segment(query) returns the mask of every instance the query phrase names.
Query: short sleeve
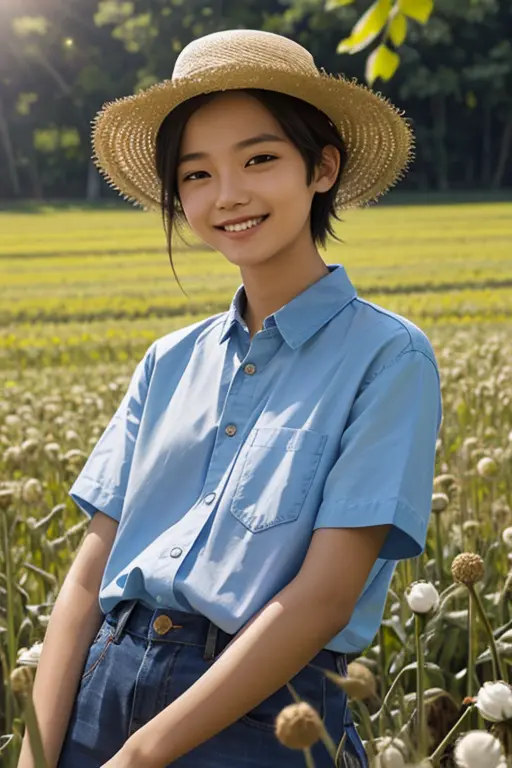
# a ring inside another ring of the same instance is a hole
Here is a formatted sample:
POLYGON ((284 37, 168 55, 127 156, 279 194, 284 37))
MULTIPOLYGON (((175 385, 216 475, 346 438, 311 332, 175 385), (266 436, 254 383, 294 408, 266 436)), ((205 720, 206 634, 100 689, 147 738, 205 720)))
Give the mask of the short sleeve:
POLYGON ((436 443, 442 416, 442 402, 438 368, 430 357, 418 350, 408 350, 374 376, 359 393, 352 406, 347 425, 342 435, 339 457, 327 477, 314 528, 337 527, 360 527, 388 524, 393 525, 378 556, 383 559, 396 560, 415 557, 423 551, 430 517, 435 464, 436 443))
POLYGON ((115 413, 93 449, 81 471, 69 491, 69 495, 90 518, 98 509, 118 521, 120 519, 135 446, 146 398, 153 365, 153 344, 136 366, 127 390, 115 413))

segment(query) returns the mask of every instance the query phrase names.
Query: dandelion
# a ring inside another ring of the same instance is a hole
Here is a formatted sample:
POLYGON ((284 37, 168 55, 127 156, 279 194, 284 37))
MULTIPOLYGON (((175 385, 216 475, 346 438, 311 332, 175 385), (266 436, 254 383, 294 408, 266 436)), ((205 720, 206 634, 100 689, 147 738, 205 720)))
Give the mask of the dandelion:
POLYGON ((61 448, 59 443, 55 442, 49 442, 44 446, 44 450, 48 457, 52 459, 58 458, 61 448))
POLYGON ((3 455, 3 461, 7 464, 16 466, 20 464, 23 456, 20 446, 11 446, 7 448, 3 455))
POLYGON ((454 581, 465 585, 470 593, 470 598, 486 630, 489 640, 489 644, 493 666, 493 673, 495 680, 498 675, 502 678, 504 677, 492 627, 479 594, 475 588, 475 584, 483 579, 485 572, 484 561, 478 554, 465 552, 456 556, 452 562, 451 569, 454 581))
POLYGON ((66 463, 72 468, 78 466, 84 462, 87 457, 85 453, 79 449, 71 449, 66 452, 62 458, 65 464, 66 463))
POLYGON ((23 695, 30 693, 33 682, 33 678, 32 671, 23 665, 22 667, 17 667, 11 672, 9 681, 11 690, 16 694, 23 695))
POLYGON ((5 417, 4 423, 9 427, 16 427, 20 425, 21 421, 21 420, 17 415, 13 414, 10 414, 5 417))
POLYGON ((38 665, 43 644, 42 642, 37 642, 29 648, 20 648, 18 652, 17 663, 18 665, 34 667, 38 665))
POLYGON ((502 722, 505 720, 512 719, 512 686, 502 680, 495 682, 485 682, 479 690, 477 695, 476 706, 479 710, 483 718, 493 723, 502 722))
POLYGON ((0 509, 7 509, 12 503, 15 497, 14 492, 11 488, 2 488, 0 491, 0 509))
POLYGON ((499 466, 495 459, 488 457, 483 457, 478 461, 477 466, 477 471, 480 476, 484 478, 494 478, 498 474, 499 470, 499 466))
POLYGON ((404 768, 406 764, 407 749, 405 744, 400 738, 383 737, 375 740, 375 744, 377 749, 377 754, 372 764, 372 768, 404 768))
POLYGON ((416 614, 425 614, 437 608, 440 600, 438 591, 432 583, 419 581, 412 584, 406 594, 406 599, 411 610, 416 614))
POLYGON ((454 751, 454 756, 456 764, 461 768, 505 768, 506 762, 499 740, 489 732, 477 730, 473 730, 466 733, 457 740, 454 751))
POLYGON ((26 456, 31 456, 35 454, 38 450, 40 446, 40 441, 33 439, 27 439, 20 446, 22 454, 26 456))
POLYGON ((431 506, 432 512, 438 514, 444 512, 447 508, 450 502, 449 497, 444 493, 434 493, 432 496, 432 504, 431 506))
POLYGON ((454 558, 451 568, 453 578, 455 582, 461 583, 467 585, 473 585, 483 578, 485 572, 483 559, 479 555, 472 553, 462 553, 454 558))
POLYGON ((301 750, 310 748, 314 744, 323 736, 323 723, 317 711, 310 705, 306 702, 297 702, 289 705, 282 709, 277 716, 275 724, 275 734, 278 740, 285 746, 291 749, 301 750))
POLYGON ((503 530, 502 535, 502 539, 507 548, 512 550, 512 526, 509 526, 503 530))
POLYGON ((343 678, 346 680, 348 679, 359 682, 361 685, 361 700, 371 698, 377 696, 377 682, 375 677, 371 670, 359 661, 354 661, 349 663, 347 669, 347 678, 343 678))
POLYGON ((437 589, 429 582, 418 581, 412 584, 406 594, 406 599, 410 608, 415 614, 416 675, 417 716, 416 721, 418 736, 418 747, 421 758, 425 757, 427 745, 427 727, 424 694, 425 687, 424 666, 424 650, 422 640, 422 632, 425 615, 438 608, 440 598, 437 589))
POLYGON ((39 480, 35 478, 31 478, 24 483, 22 490, 22 496, 23 500, 27 503, 36 503, 42 498, 43 494, 43 489, 42 485, 39 480))

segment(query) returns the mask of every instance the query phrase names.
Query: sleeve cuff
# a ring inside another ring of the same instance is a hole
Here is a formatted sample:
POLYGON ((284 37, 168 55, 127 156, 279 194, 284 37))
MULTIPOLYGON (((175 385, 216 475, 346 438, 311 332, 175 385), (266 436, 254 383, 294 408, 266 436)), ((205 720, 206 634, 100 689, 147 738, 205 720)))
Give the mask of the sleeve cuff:
POLYGON ((101 486, 94 480, 85 476, 81 475, 74 483, 69 491, 69 495, 83 512, 90 518, 99 510, 119 522, 121 517, 124 498, 101 486))
POLYGON ((384 524, 392 525, 379 555, 379 559, 397 560, 413 558, 418 556, 424 549, 428 524, 428 517, 425 521, 405 502, 397 497, 382 501, 352 502, 348 500, 339 500, 335 504, 331 503, 318 513, 313 530, 330 527, 343 528, 367 527, 384 524))

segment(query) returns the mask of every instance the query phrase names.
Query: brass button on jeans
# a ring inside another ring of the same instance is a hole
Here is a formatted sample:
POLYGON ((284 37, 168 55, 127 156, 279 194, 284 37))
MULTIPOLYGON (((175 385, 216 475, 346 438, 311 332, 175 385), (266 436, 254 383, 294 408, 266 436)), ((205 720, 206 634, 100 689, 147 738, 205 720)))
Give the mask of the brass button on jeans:
POLYGON ((166 615, 159 615, 153 623, 153 628, 159 635, 163 635, 167 633, 173 626, 172 620, 166 615))

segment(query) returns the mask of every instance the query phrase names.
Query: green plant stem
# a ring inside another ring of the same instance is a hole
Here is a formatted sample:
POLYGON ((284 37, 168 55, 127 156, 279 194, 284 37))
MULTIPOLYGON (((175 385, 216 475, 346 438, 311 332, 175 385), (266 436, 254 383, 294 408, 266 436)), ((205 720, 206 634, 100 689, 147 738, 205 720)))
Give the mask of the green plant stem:
POLYGON ((11 552, 9 542, 7 518, 6 514, 2 515, 3 527, 3 543, 5 566, 7 601, 7 663, 4 672, 5 712, 5 730, 9 733, 12 729, 12 721, 14 716, 12 694, 8 682, 10 675, 16 664, 16 639, 14 623, 14 604, 12 582, 12 569, 11 552))
POLYGON ((473 706, 470 706, 462 715, 435 750, 429 757, 430 762, 435 766, 439 765, 440 760, 446 747, 451 743, 459 730, 474 708, 473 706))
POLYGON ((315 768, 315 764, 309 748, 307 748, 303 750, 305 761, 307 768, 315 768))
POLYGON ((507 681, 507 677, 502 667, 491 625, 488 618, 480 596, 473 584, 467 585, 471 598, 474 602, 476 610, 486 630, 488 636, 491 655, 492 659, 493 673, 494 680, 503 679, 501 680, 507 681))
POLYGON ((424 659, 422 639, 423 616, 415 613, 415 630, 416 652, 417 667, 416 674, 416 689, 417 721, 418 749, 420 761, 426 756, 427 746, 426 721, 426 716, 424 696, 424 659))
POLYGON ((370 760, 370 764, 375 759, 377 752, 374 743, 372 725, 367 707, 362 701, 356 701, 357 706, 361 720, 361 723, 366 733, 368 749, 368 753, 370 760))
POLYGON ((25 720, 29 735, 31 751, 34 757, 34 768, 48 768, 46 759, 44 753, 41 736, 38 724, 36 713, 33 704, 31 692, 26 695, 25 702, 25 720))
POLYGON ((443 548, 442 541, 441 518, 441 514, 437 513, 434 517, 435 529, 435 554, 437 574, 438 578, 440 592, 443 588, 444 577, 443 574, 443 548))
MULTIPOLYGON (((466 692, 468 697, 473 697, 474 695, 475 672, 476 658, 476 639, 475 634, 476 630, 475 621, 475 609, 474 602, 470 597, 468 609, 468 650, 467 673, 467 687, 466 692)), ((473 714, 469 720, 473 721, 473 714)), ((474 725, 471 721, 469 725, 474 725)))
POLYGON ((2 515, 3 527, 3 537, 5 564, 5 568, 7 599, 7 613, 8 621, 7 632, 9 673, 13 670, 16 664, 16 638, 14 624, 14 598, 12 585, 13 581, 12 565, 7 523, 6 515, 2 515))
MULTIPOLYGON (((382 624, 379 625, 379 650, 380 672, 380 689, 381 701, 383 701, 385 697, 387 685, 387 676, 386 672, 387 664, 387 658, 385 644, 385 639, 384 628, 382 624)), ((383 737, 385 733, 384 724, 382 718, 379 718, 379 736, 383 737)))

